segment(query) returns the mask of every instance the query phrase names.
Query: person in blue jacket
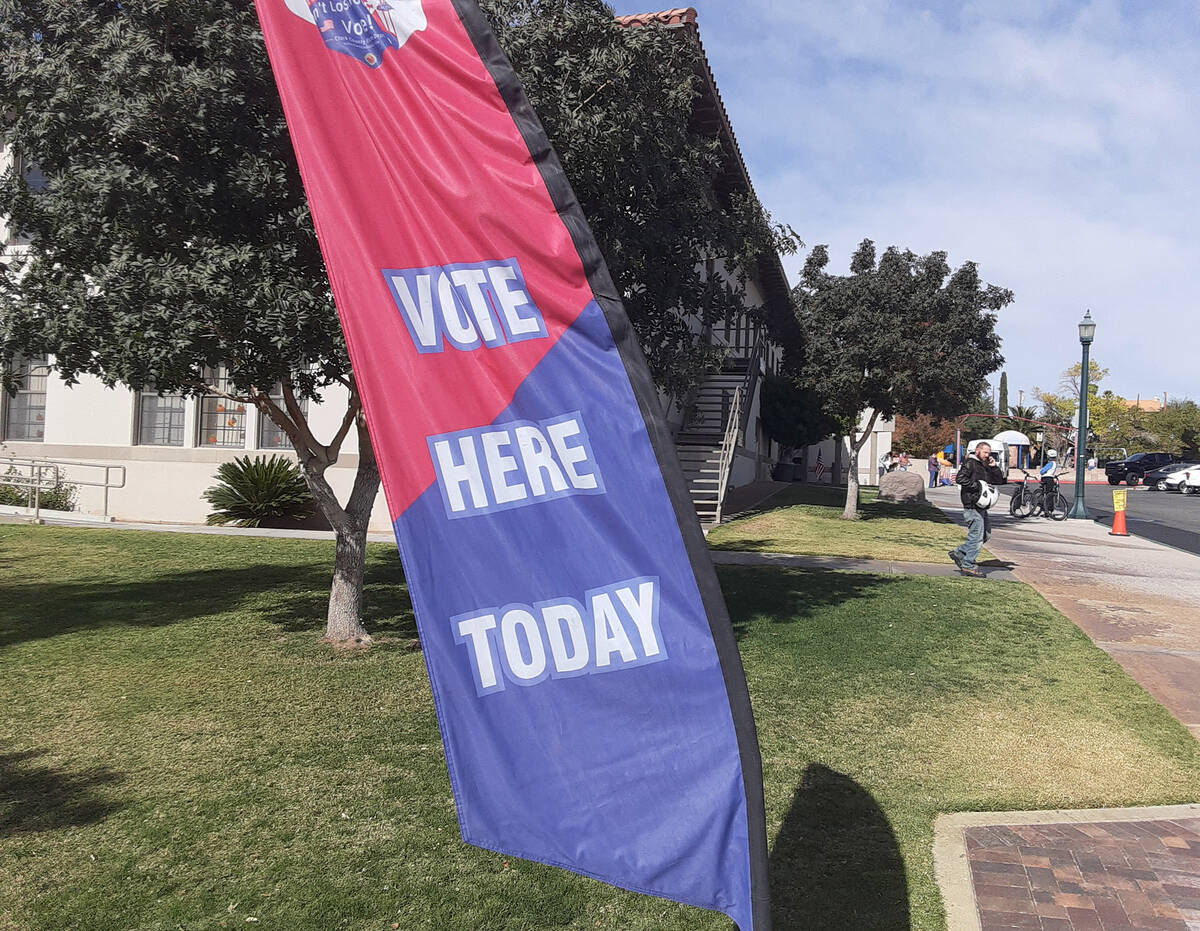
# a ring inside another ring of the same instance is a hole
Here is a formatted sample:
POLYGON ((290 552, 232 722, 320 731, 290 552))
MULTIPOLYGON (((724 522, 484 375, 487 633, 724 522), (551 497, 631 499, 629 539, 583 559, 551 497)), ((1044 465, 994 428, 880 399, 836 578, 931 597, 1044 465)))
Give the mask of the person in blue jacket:
POLYGON ((1047 452, 1047 461, 1039 471, 1039 476, 1044 484, 1049 477, 1051 479, 1058 474, 1057 451, 1052 449, 1047 452))

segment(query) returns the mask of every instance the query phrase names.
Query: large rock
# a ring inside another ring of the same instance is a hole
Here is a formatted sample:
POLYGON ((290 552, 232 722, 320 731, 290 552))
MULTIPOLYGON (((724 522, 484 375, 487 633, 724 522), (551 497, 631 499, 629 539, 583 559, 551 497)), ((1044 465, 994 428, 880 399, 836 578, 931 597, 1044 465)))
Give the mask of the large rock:
POLYGON ((925 501, 927 479, 916 471, 901 471, 897 470, 885 474, 880 478, 878 500, 893 503, 903 503, 925 501))

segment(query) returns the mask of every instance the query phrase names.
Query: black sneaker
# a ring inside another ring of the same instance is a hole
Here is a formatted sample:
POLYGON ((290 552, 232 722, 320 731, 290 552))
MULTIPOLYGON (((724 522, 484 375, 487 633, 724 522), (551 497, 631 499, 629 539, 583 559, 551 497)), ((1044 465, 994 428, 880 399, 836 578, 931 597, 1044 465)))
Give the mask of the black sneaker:
POLYGON ((962 557, 955 551, 949 551, 948 556, 955 564, 961 571, 962 568, 962 557))
POLYGON ((975 568, 960 568, 960 574, 974 578, 987 578, 986 574, 975 568))

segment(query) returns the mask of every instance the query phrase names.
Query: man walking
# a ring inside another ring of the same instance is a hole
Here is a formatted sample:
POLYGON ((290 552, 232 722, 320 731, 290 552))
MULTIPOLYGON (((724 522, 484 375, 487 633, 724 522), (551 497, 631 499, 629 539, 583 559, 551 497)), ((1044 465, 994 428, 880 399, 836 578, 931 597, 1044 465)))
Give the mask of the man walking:
POLYGON ((989 503, 983 506, 980 499, 986 483, 993 485, 1003 485, 1007 481, 998 466, 989 443, 981 442, 976 445, 974 454, 965 461, 957 474, 956 483, 961 487, 960 496, 963 507, 963 515, 969 525, 965 543, 947 554, 964 575, 980 578, 986 577, 976 566, 979 551, 990 536, 988 513, 989 503))

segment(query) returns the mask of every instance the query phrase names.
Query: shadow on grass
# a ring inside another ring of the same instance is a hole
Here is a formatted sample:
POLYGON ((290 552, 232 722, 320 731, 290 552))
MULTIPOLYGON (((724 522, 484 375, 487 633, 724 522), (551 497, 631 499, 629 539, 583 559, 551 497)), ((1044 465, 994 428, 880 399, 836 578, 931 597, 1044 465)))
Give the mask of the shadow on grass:
POLYGON ((766 616, 772 618, 772 623, 789 624, 813 617, 823 609, 855 599, 875 597, 878 589, 897 583, 901 577, 805 568, 765 566, 761 567, 719 566, 718 573, 736 637, 740 640, 756 617, 766 616))
MULTIPOLYGON (((740 521, 796 506, 820 507, 829 509, 829 517, 837 517, 845 507, 846 487, 803 484, 796 484, 779 492, 758 507, 739 512, 730 519, 740 521)), ((900 503, 880 502, 875 499, 875 489, 860 489, 858 514, 861 520, 892 518, 928 521, 934 523, 954 523, 940 510, 930 502, 900 503)))
MULTIPOLYGON (((7 584, 5 590, 6 606, 0 610, 0 648, 77 631, 121 627, 159 627, 222 614, 249 611, 289 632, 323 631, 332 575, 332 561, 328 566, 263 564, 159 574, 137 579, 7 584)), ((372 633, 416 637, 415 618, 398 558, 375 558, 368 560, 366 587, 366 627, 372 633)))
POLYGON ((769 552, 780 543, 779 539, 764 537, 738 537, 729 541, 718 541, 709 543, 709 549, 716 551, 747 552, 769 552))
POLYGON ((0 754, 0 838, 18 834, 89 825, 100 821, 119 807, 98 794, 96 789, 122 781, 120 775, 104 767, 93 767, 78 771, 35 761, 46 752, 40 750, 0 754))
POLYGON ((870 793, 847 776, 814 762, 807 767, 770 852, 769 869, 774 931, 809 931, 813 929, 894 929, 904 931, 910 928, 908 890, 902 855, 888 819, 870 793))
MULTIPOLYGON (((373 637, 388 636, 400 638, 417 638, 417 629, 411 599, 398 557, 368 563, 364 593, 366 604, 364 623, 373 637)), ((332 570, 331 566, 328 574, 321 577, 317 585, 299 592, 280 593, 272 606, 263 612, 266 617, 287 632, 302 632, 322 628, 326 619, 332 570)))

